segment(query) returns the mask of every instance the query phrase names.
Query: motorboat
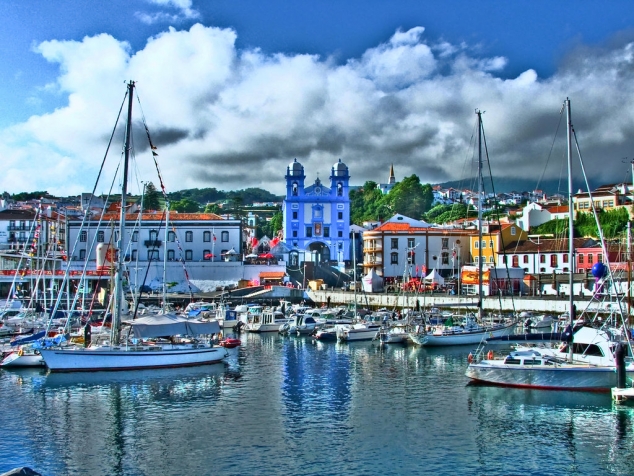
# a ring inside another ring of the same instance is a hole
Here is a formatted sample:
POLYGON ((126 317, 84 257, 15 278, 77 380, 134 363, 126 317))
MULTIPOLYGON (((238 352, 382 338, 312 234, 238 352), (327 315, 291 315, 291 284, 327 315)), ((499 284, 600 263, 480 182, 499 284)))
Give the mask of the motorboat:
POLYGON ((370 340, 376 339, 381 329, 381 324, 372 322, 366 323, 358 323, 350 325, 342 325, 338 327, 336 332, 338 340, 344 342, 370 340))
POLYGON ((269 310, 264 310, 260 313, 256 313, 251 315, 245 327, 245 331, 258 333, 279 331, 280 326, 281 326, 289 321, 289 319, 285 317, 283 313, 279 311, 269 310))

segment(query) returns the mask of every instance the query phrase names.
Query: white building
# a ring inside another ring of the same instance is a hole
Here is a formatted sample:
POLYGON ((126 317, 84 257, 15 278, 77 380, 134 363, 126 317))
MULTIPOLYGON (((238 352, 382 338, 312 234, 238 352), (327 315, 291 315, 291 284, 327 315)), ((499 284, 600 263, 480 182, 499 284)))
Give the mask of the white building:
POLYGON ((387 278, 399 278, 407 274, 411 276, 419 276, 429 273, 433 268, 445 277, 456 274, 461 266, 469 259, 469 244, 468 233, 464 230, 433 227, 427 223, 397 214, 375 229, 363 232, 364 272, 366 273, 372 269, 380 276, 387 278))

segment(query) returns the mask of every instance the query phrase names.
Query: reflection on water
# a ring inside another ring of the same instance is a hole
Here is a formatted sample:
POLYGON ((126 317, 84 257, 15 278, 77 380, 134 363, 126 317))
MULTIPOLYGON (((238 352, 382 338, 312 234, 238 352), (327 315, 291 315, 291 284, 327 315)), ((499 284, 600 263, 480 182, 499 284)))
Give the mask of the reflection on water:
POLYGON ((282 337, 274 334, 242 334, 243 345, 231 350, 226 363, 192 368, 122 372, 48 374, 43 370, 0 371, 0 396, 5 410, 0 423, 6 434, 0 456, 0 472, 25 464, 48 474, 378 474, 632 474, 633 408, 613 408, 609 395, 467 386, 465 374, 470 348, 427 348, 400 346, 380 346, 378 342, 314 342, 309 338, 282 337))

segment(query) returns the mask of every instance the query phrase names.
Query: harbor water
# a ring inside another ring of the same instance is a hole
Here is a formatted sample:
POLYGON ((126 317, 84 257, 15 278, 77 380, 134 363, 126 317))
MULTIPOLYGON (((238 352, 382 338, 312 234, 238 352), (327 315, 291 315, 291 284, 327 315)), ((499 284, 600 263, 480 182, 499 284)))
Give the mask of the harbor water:
POLYGON ((465 474, 476 475, 547 474, 551 475, 634 474, 634 408, 613 406, 609 394, 525 390, 467 385, 466 371, 469 347, 453 348, 383 347, 376 341, 347 344, 314 342, 309 338, 282 337, 276 334, 242 334, 243 346, 231 350, 226 363, 194 368, 127 372, 47 374, 45 370, 0 371, 1 431, 0 473, 25 465, 45 475, 338 475, 465 474))

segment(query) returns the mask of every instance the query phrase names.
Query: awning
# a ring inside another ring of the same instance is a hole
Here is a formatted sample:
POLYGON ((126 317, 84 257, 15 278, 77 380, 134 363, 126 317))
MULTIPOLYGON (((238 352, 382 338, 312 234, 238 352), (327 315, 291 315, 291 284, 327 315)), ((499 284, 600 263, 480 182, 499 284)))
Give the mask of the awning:
POLYGON ((259 276, 261 281, 263 279, 274 280, 281 280, 285 277, 285 272, 261 272, 259 276))

